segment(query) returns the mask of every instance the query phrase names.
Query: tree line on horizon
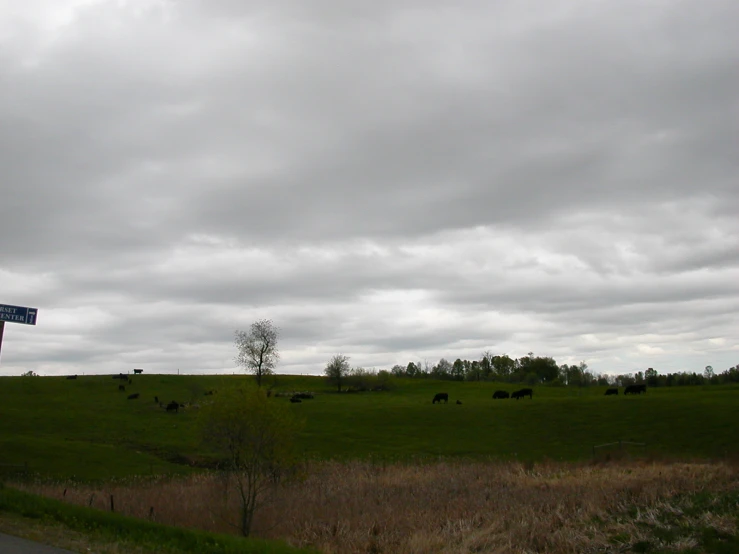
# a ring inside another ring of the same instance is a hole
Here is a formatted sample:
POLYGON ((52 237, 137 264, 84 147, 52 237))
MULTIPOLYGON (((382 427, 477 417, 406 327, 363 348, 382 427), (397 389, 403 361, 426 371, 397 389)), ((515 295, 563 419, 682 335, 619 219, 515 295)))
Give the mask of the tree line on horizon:
MULTIPOLYGON (((585 362, 578 364, 558 364, 552 356, 536 356, 531 352, 519 358, 512 358, 506 354, 496 355, 486 350, 478 360, 457 359, 452 363, 442 357, 433 367, 427 360, 422 363, 409 362, 406 366, 396 365, 389 370, 376 370, 350 366, 348 357, 342 354, 334 355, 328 362, 324 370, 325 375, 341 392, 343 384, 360 389, 371 388, 386 388, 390 377, 421 379, 425 378, 453 381, 490 381, 517 384, 577 387, 600 386, 625 386, 643 384, 653 387, 739 383, 739 365, 716 374, 711 366, 707 366, 702 373, 692 372, 678 372, 661 374, 653 368, 642 371, 613 375, 600 374, 590 370, 585 362)), ((278 342, 279 330, 270 319, 253 322, 249 331, 235 331, 235 338, 238 354, 235 361, 257 377, 257 384, 261 386, 262 378, 273 373, 279 358, 278 342)))
POLYGON ((443 358, 436 364, 432 366, 426 361, 422 363, 409 362, 407 366, 395 365, 389 372, 396 377, 413 378, 426 378, 455 381, 490 381, 532 385, 545 384, 552 386, 573 386, 577 387, 598 386, 624 386, 639 384, 655 387, 739 383, 739 364, 717 374, 710 365, 702 372, 678 372, 661 374, 653 368, 642 371, 613 375, 598 374, 589 369, 586 363, 558 365, 554 358, 546 356, 536 356, 532 353, 519 358, 485 352, 479 360, 463 360, 459 358, 452 363, 443 358))

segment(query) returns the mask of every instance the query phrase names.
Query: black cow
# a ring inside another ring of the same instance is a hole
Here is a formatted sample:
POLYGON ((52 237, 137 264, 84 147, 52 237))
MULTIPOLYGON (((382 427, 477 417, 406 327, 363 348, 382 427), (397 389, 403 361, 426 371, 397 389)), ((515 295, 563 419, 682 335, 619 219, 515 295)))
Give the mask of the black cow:
POLYGON ((610 388, 605 391, 605 396, 614 395, 618 395, 618 389, 616 388, 610 388))
POLYGON ((154 398, 154 402, 158 404, 159 404, 159 401, 158 396, 155 396, 154 398))
POLYGON ((139 393, 133 393, 135 394, 131 394, 126 398, 129 399, 138 399, 139 397, 139 393))
POLYGON ((495 399, 506 399, 510 397, 510 394, 506 391, 498 390, 493 394, 492 398, 495 399))
POLYGON ((457 400, 456 403, 457 405, 461 405, 463 403, 459 400, 457 400))
POLYGON ((207 390, 209 391, 205 391, 204 396, 210 396, 214 394, 214 391, 212 390, 207 390))
POLYGON ((511 398, 515 398, 517 401, 519 398, 523 398, 527 396, 531 399, 533 398, 533 390, 530 388, 525 388, 514 392, 511 394, 511 398))
POLYGON ((296 397, 297 396, 294 396, 290 398, 290 402, 293 403, 301 403, 302 401, 301 399, 296 397))
POLYGON ((124 393, 126 389, 124 385, 122 385, 122 384, 118 386, 118 390, 120 391, 124 391, 124 393))
POLYGON ((174 411, 177 413, 180 406, 178 402, 174 401, 171 401, 166 407, 167 412, 174 411))
POLYGON ((624 391, 624 395, 629 394, 637 394, 646 393, 646 384, 636 384, 634 385, 628 385, 624 391))
POLYGON ((128 379, 128 383, 129 385, 132 384, 132 381, 129 377, 128 379))
POLYGON ((143 371, 143 369, 134 369, 134 374, 141 374, 143 371))
POLYGON ((67 376, 66 379, 70 380, 74 380, 77 379, 77 375, 69 375, 71 376, 67 376))
POLYGON ((448 393, 437 393, 434 397, 432 403, 434 405, 437 401, 440 402, 443 400, 446 403, 448 403, 448 393))

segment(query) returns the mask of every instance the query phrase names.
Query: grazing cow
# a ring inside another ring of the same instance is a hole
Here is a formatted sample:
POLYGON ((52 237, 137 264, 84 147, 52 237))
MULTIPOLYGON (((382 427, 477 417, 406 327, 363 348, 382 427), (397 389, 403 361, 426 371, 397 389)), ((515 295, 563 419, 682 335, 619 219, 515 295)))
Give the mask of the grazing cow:
POLYGON ((297 396, 294 396, 290 398, 290 402, 293 403, 301 403, 302 401, 301 399, 296 397, 297 396))
POLYGON ((177 413, 180 406, 177 401, 171 401, 166 407, 166 412, 174 411, 177 413))
POLYGON ((131 394, 126 398, 129 399, 138 399, 139 397, 139 393, 133 393, 135 394, 131 394))
POLYGON ((605 391, 605 396, 614 395, 618 395, 618 389, 616 388, 610 388, 605 391))
POLYGON ((456 404, 458 405, 462 405, 462 402, 460 400, 456 400, 456 404))
POLYGON ((511 394, 511 398, 515 398, 517 401, 519 398, 523 398, 528 395, 531 400, 533 397, 533 390, 530 388, 526 388, 516 391, 511 394))
POLYGON ((213 390, 209 390, 204 393, 204 396, 209 396, 214 394, 214 392, 213 390))
POLYGON ((124 391, 124 393, 126 389, 124 385, 122 385, 122 384, 118 386, 118 390, 120 391, 124 391))
POLYGON ((143 371, 143 369, 134 369, 134 374, 141 374, 143 371))
POLYGON ((434 397, 431 404, 435 404, 437 402, 441 402, 442 400, 446 403, 448 403, 448 393, 437 393, 434 397))
POLYGON ((642 392, 646 394, 646 384, 636 384, 634 385, 628 385, 624 391, 624 395, 629 394, 641 394, 642 392))
POLYGON ((66 379, 70 380, 74 380, 77 379, 77 375, 69 375, 71 376, 67 376, 66 379))
POLYGON ((495 399, 506 399, 510 397, 510 394, 506 391, 498 390, 493 394, 492 398, 495 399))

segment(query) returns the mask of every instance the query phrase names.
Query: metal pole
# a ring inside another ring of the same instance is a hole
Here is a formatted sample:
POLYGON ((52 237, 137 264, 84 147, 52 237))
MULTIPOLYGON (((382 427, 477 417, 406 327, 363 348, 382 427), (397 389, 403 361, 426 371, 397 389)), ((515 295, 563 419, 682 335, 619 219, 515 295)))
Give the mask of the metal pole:
POLYGON ((3 336, 5 321, 0 320, 0 351, 1 353, 3 336))

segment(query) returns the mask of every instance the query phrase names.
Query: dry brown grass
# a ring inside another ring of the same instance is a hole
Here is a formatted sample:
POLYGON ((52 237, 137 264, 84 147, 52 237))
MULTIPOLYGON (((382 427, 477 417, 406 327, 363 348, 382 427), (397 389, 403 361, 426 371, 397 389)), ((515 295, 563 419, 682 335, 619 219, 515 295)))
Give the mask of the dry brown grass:
MULTIPOLYGON (((625 537, 625 543, 651 539, 650 526, 659 525, 666 515, 688 525, 697 524, 736 534, 736 518, 710 512, 702 513, 698 522, 685 515, 685 493, 739 491, 736 467, 726 463, 673 463, 661 462, 617 462, 598 464, 441 462, 427 465, 376 465, 362 462, 313 464, 305 470, 305 480, 271 490, 255 519, 253 535, 265 538, 280 538, 296 545, 317 547, 326 553, 514 553, 547 552, 555 553, 620 552, 624 545, 614 544, 613 537, 625 537)), ((153 519, 163 523, 222 532, 238 532, 228 521, 236 521, 237 505, 234 492, 228 493, 222 478, 211 474, 180 480, 163 479, 153 483, 111 485, 104 489, 68 488, 65 501, 86 505, 94 493, 92 506, 109 510, 110 495, 114 495, 116 511, 147 519, 153 506, 153 519)), ((63 486, 25 485, 24 489, 61 499, 63 486)), ((671 546, 692 547, 695 539, 685 535, 671 546)))

